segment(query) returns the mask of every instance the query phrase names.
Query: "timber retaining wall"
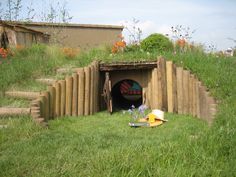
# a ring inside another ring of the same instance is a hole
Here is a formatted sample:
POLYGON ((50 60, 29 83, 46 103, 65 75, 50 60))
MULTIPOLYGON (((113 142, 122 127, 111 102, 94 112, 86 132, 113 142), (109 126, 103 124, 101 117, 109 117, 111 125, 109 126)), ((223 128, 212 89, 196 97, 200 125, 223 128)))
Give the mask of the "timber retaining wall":
MULTIPOLYGON (((172 61, 167 61, 162 57, 157 60, 157 67, 151 70, 147 74, 148 85, 143 89, 143 94, 145 94, 145 104, 152 109, 160 109, 167 112, 192 115, 192 116, 200 118, 211 124, 215 116, 217 109, 216 101, 210 94, 207 88, 191 72, 175 65, 172 61)), ((100 88, 100 79, 99 62, 95 61, 88 66, 83 68, 78 68, 75 73, 71 76, 66 77, 65 80, 60 80, 56 81, 44 92, 42 92, 39 97, 31 102, 31 114, 34 120, 41 123, 47 122, 48 120, 65 116, 84 116, 91 115, 99 111, 100 111, 100 101, 101 97, 100 88)))

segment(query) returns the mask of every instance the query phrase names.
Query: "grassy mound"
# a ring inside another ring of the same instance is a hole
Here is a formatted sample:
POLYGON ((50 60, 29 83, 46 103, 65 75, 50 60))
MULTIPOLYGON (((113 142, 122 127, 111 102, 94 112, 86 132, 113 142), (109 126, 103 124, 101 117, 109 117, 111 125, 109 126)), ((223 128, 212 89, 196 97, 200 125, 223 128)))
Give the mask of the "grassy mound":
POLYGON ((1 90, 11 87, 15 82, 20 83, 24 79, 26 83, 31 78, 43 75, 51 75, 55 73, 55 69, 62 66, 85 66, 95 58, 105 61, 116 61, 148 59, 156 60, 157 55, 161 55, 190 70, 202 80, 219 102, 219 111, 213 124, 210 128, 203 121, 187 116, 167 114, 166 118, 170 121, 158 128, 148 128, 132 129, 126 125, 130 120, 128 115, 117 113, 111 117, 105 113, 99 113, 89 117, 73 118, 65 118, 49 122, 49 129, 44 129, 35 125, 30 118, 6 119, 0 119, 0 124, 6 124, 8 128, 0 128, 0 176, 235 176, 236 150, 235 152, 236 140, 236 58, 221 58, 199 52, 175 53, 147 53, 139 51, 123 53, 112 55, 107 51, 96 49, 79 55, 72 60, 67 59, 56 48, 34 46, 29 53, 21 53, 10 59, 11 64, 3 63, 0 67, 0 78, 1 90))

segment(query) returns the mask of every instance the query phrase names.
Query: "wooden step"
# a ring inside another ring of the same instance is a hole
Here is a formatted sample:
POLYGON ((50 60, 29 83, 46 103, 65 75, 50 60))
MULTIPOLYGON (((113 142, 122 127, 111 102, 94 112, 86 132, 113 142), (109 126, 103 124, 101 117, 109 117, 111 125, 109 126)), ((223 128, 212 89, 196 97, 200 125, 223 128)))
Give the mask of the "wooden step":
POLYGON ((28 99, 31 100, 36 99, 39 95, 40 97, 40 92, 33 92, 17 91, 6 91, 5 94, 5 96, 16 98, 28 99))
POLYGON ((4 107, 0 107, 0 117, 15 116, 21 116, 30 115, 30 108, 12 108, 4 107))

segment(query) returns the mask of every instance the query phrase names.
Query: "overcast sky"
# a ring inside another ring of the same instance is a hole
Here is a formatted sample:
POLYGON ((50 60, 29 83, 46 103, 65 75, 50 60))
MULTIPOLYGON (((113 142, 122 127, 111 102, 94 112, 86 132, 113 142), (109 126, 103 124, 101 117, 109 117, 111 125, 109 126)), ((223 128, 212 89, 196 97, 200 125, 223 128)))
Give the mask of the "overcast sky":
MULTIPOLYGON (((236 39, 236 0, 206 0, 208 1, 200 0, 68 0, 67 7, 70 14, 73 18, 71 22, 75 23, 90 24, 109 24, 124 25, 125 21, 129 21, 133 18, 140 20, 140 26, 143 32, 143 37, 156 32, 165 34, 170 32, 171 26, 180 25, 187 26, 196 31, 193 35, 192 41, 203 43, 207 45, 214 45, 219 49, 227 49, 225 48, 236 46, 234 42, 227 39, 229 37, 236 39)), ((43 1, 31 0, 35 4, 43 1)), ((54 0, 54 2, 61 1, 59 2, 64 2, 64 0, 54 0)), ((41 8, 44 6, 37 6, 35 8, 41 8)), ((42 0, 46 3, 48 1, 42 0)), ((31 1, 29 0, 22 0, 25 1, 31 1)))

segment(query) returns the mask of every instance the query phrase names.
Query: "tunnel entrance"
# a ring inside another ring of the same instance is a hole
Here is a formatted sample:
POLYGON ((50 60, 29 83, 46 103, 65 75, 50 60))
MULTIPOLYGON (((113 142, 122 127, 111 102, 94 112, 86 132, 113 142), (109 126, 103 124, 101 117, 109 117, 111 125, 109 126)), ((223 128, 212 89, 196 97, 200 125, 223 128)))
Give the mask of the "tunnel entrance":
POLYGON ((124 109, 128 109, 133 105, 136 107, 140 106, 142 103, 142 88, 139 83, 133 80, 125 79, 127 80, 124 80, 120 81, 113 86, 111 94, 112 94, 112 99, 113 105, 116 111, 117 110, 124 109))

